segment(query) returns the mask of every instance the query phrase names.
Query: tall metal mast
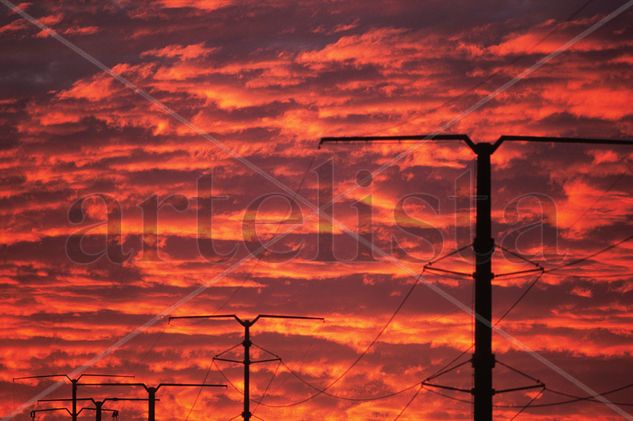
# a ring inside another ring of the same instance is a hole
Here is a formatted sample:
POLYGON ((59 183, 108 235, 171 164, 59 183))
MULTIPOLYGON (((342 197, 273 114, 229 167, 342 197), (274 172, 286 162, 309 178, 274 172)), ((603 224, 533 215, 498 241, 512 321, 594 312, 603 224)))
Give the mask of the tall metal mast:
POLYGON ((260 314, 251 320, 247 319, 242 319, 234 314, 228 314, 224 315, 210 315, 170 317, 168 321, 179 319, 235 319, 240 325, 244 327, 244 338, 242 344, 244 351, 244 359, 240 361, 220 357, 221 353, 213 358, 217 360, 243 364, 244 368, 243 376, 244 378, 243 403, 243 409, 242 416, 245 421, 250 420, 252 415, 250 411, 250 364, 278 361, 278 357, 260 360, 255 361, 251 360, 250 349, 252 345, 250 333, 250 328, 259 320, 264 318, 285 319, 314 320, 325 320, 321 317, 299 316, 260 314))
POLYGON ((501 136, 495 143, 474 143, 466 134, 422 134, 424 135, 386 136, 323 137, 319 144, 342 142, 439 141, 461 141, 467 144, 477 157, 476 168, 477 189, 475 235, 473 242, 473 249, 475 253, 475 271, 473 275, 475 286, 475 349, 472 359, 472 364, 474 371, 474 387, 472 391, 474 402, 474 421, 491 421, 493 414, 493 369, 495 365, 495 358, 492 348, 492 280, 495 276, 492 272, 492 259, 495 247, 492 231, 491 200, 491 156, 505 141, 520 141, 550 143, 608 145, 624 145, 633 146, 633 140, 596 139, 582 138, 526 136, 501 136))

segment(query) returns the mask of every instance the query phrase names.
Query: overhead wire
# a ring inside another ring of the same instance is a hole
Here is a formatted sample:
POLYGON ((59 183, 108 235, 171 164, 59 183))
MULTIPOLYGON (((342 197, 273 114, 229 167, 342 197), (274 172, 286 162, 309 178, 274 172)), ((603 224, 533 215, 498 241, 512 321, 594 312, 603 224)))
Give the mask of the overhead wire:
MULTIPOLYGON (((569 397, 578 401, 586 401, 594 403, 604 403, 594 398, 601 396, 605 396, 619 392, 628 389, 633 388, 633 383, 623 385, 599 394, 592 395, 580 396, 573 394, 556 390, 552 388, 546 388, 549 392, 560 395, 560 396, 569 397)), ((633 402, 611 402, 615 405, 624 406, 633 406, 633 402)))
POLYGON ((240 393, 244 392, 236 386, 218 365, 217 366, 216 360, 212 360, 212 364, 215 368, 215 369, 224 379, 236 392, 240 393))
POLYGON ((556 266, 550 269, 545 269, 545 273, 551 273, 565 268, 583 263, 597 256, 607 252, 618 247, 627 242, 633 240, 633 233, 624 238, 603 248, 589 254, 581 258, 579 258, 558 266, 556 266))
MULTIPOLYGON (((598 394, 585 396, 578 396, 558 391, 545 387, 545 391, 565 396, 572 396, 573 398, 567 400, 531 405, 531 408, 542 408, 566 405, 582 402, 587 402, 591 403, 604 404, 604 403, 594 398, 607 396, 616 392, 628 389, 633 387, 633 383, 623 386, 598 394)), ((495 408, 518 408, 523 407, 520 405, 505 405, 495 404, 495 408)), ((619 402, 611 401, 614 405, 621 406, 628 406, 633 407, 633 402, 619 402)))
MULTIPOLYGON (((542 270, 528 285, 523 291, 498 319, 494 322, 493 326, 496 326, 504 320, 527 295, 543 276, 545 270, 542 270)), ((425 381, 438 377, 459 367, 468 362, 468 361, 458 364, 452 368, 451 366, 473 349, 474 345, 474 338, 473 338, 470 346, 448 362, 439 369, 432 375, 426 378, 425 381)), ((501 248, 505 251, 539 267, 541 267, 539 264, 524 257, 512 251, 502 247, 501 248)), ((452 397, 448 395, 428 388, 426 389, 441 396, 448 397, 464 402, 471 402, 452 397)), ((535 399, 532 399, 517 415, 524 411, 528 407, 532 405, 535 399)), ((530 378, 532 377, 522 372, 520 373, 530 378)), ((474 331, 474 316, 473 318, 473 333, 474 331)), ((513 368, 512 368, 512 370, 519 371, 513 368)))
POLYGON ((290 407, 299 405, 315 398, 324 393, 335 385, 341 380, 368 354, 371 349, 377 342, 404 306, 420 282, 423 271, 419 273, 414 282, 408 290, 392 314, 387 321, 372 340, 347 368, 331 381, 323 388, 313 387, 316 391, 316 393, 297 401, 282 405, 275 405, 275 407, 290 407))
POLYGON ((514 309, 527 295, 543 276, 543 272, 540 272, 535 278, 532 282, 530 282, 520 295, 506 310, 499 318, 495 323, 494 326, 496 326, 508 316, 514 309))
POLYGON ((251 343, 253 346, 258 348, 278 358, 278 361, 276 366, 271 377, 267 383, 261 397, 255 403, 253 410, 252 409, 253 415, 259 405, 263 403, 268 394, 270 388, 277 375, 282 362, 281 358, 275 354, 270 352, 258 345, 251 343))
MULTIPOLYGON (((397 391, 378 396, 368 397, 347 397, 338 395, 328 392, 328 389, 336 383, 360 361, 383 333, 396 316, 415 288, 422 274, 422 272, 418 277, 416 282, 412 286, 383 328, 365 350, 361 353, 350 367, 342 373, 342 375, 330 382, 328 386, 320 388, 307 381, 297 373, 280 358, 281 363, 291 375, 304 384, 317 392, 301 400, 286 404, 263 404, 261 405, 277 408, 295 406, 306 402, 322 394, 332 398, 343 400, 363 402, 386 399, 403 393, 419 386, 422 382, 417 382, 397 391)), ((501 322, 516 306, 521 301, 542 275, 541 273, 530 285, 495 324, 501 322)), ((445 370, 473 348, 472 343, 469 348, 459 354, 430 376, 427 377, 426 380, 433 378, 445 370)), ((268 354, 277 355, 270 351, 264 349, 268 354)), ((458 367, 454 367, 447 370, 450 371, 458 367)), ((466 363, 462 363, 457 366, 461 366, 466 363)))
MULTIPOLYGON (((185 419, 185 421, 188 421, 196 406, 199 399, 201 395, 203 386, 199 387, 195 398, 193 403, 189 410, 185 419)), ((207 380, 212 368, 212 364, 210 364, 206 372, 203 382, 201 383, 202 385, 206 384, 207 380)))
POLYGON ((535 395, 522 407, 519 410, 509 421, 513 421, 517 418, 524 412, 538 399, 542 396, 545 390, 545 386, 539 390, 539 392, 535 395))
MULTIPOLYGON (((613 190, 618 183, 623 179, 627 172, 622 172, 616 179, 612 181, 606 190, 602 191, 600 195, 594 199, 590 206, 586 207, 583 212, 567 229, 569 230, 578 224, 578 222, 584 218, 595 206, 603 197, 613 190)), ((578 264, 597 256, 614 248, 625 242, 630 241, 633 237, 633 235, 625 238, 617 244, 613 244, 595 253, 568 263, 545 271, 551 273, 563 268, 578 264)), ((633 173, 633 169, 625 159, 624 163, 630 173, 633 173)), ((612 277, 617 275, 608 275, 612 277)))
MULTIPOLYGON (((409 298, 420 281, 422 273, 420 273, 416 279, 416 281, 409 289, 392 315, 387 322, 372 341, 348 368, 337 378, 330 382, 328 386, 320 388, 312 384, 304 379, 289 366, 285 362, 283 359, 271 351, 257 345, 256 346, 266 352, 279 358, 282 364, 292 376, 316 391, 317 393, 303 400, 289 404, 279 405, 259 403, 264 406, 275 407, 283 407, 294 406, 314 398, 320 394, 324 394, 328 396, 336 399, 352 401, 371 401, 380 400, 395 396, 410 390, 418 386, 420 382, 415 383, 400 390, 379 396, 367 397, 348 397, 336 395, 326 391, 335 384, 355 366, 368 352, 382 335, 409 298)), ((215 364, 216 368, 222 375, 226 379, 228 379, 222 370, 215 364)), ((239 392, 239 388, 232 384, 232 387, 239 392)))
POLYGON ((420 393, 424 387, 423 387, 422 383, 420 383, 418 388, 416 391, 407 402, 405 405, 396 416, 393 421, 398 421, 400 418, 412 404, 420 393))
POLYGON ((437 390, 436 390, 429 388, 425 388, 425 390, 429 392, 443 397, 451 400, 472 405, 473 401, 471 400, 464 399, 455 397, 437 390))
MULTIPOLYGON (((345 375, 366 355, 393 320, 402 308, 419 282, 422 272, 416 279, 416 280, 392 315, 374 339, 348 368, 343 373, 332 381, 325 388, 320 388, 305 380, 280 358, 280 363, 277 368, 283 365, 286 370, 295 378, 317 392, 307 398, 288 404, 268 404, 263 402, 263 400, 252 400, 260 405, 274 408, 295 406, 308 401, 322 394, 336 399, 360 402, 372 401, 386 399, 392 397, 421 386, 422 382, 417 382, 397 391, 379 396, 367 397, 347 397, 329 393, 328 389, 336 383, 345 375)), ((494 324, 495 326, 507 317, 507 316, 525 297, 528 293, 544 274, 540 273, 494 324)), ((473 348, 472 344, 470 347, 459 354, 432 375, 426 378, 432 378, 438 373, 445 370, 473 348)), ((471 403, 471 401, 454 397, 441 392, 425 388, 427 390, 438 395, 464 403, 471 403)), ((520 413, 531 407, 539 407, 544 404, 536 405, 532 404, 536 399, 529 401, 529 405, 515 406, 498 406, 501 407, 507 407, 524 408, 520 413)), ((239 388, 233 384, 219 367, 214 363, 215 367, 225 379, 236 391, 241 392, 239 388)), ((558 404, 567 404, 584 400, 590 400, 592 397, 576 397, 558 404)), ((406 405, 407 409, 415 399, 419 393, 420 388, 411 401, 406 405)), ((270 385, 274 379, 274 375, 266 388, 269 389, 270 385)), ((277 355, 263 348, 261 349, 273 355, 277 355)), ((622 388, 618 389, 606 393, 612 393, 622 388)), ((554 404, 545 404, 549 406, 554 404)), ((449 369, 450 371, 456 367, 449 369)))
MULTIPOLYGON (((422 383, 431 379, 436 378, 453 370, 464 365, 467 361, 457 364, 453 367, 450 367, 474 348, 474 340, 468 348, 461 352, 445 364, 432 375, 426 378, 422 383)), ((527 294, 538 281, 542 277, 543 273, 540 273, 529 285, 523 292, 510 306, 503 314, 492 326, 495 326, 505 319, 516 306, 524 299, 527 294)), ((447 398, 466 403, 472 403, 472 401, 465 400, 460 398, 456 398, 447 394, 429 388, 425 388, 430 392, 447 398)))
POLYGON ((287 371, 294 377, 302 383, 311 388, 329 397, 340 400, 356 402, 365 402, 382 400, 399 395, 416 387, 421 383, 417 382, 411 385, 397 391, 375 396, 367 397, 349 397, 333 394, 325 390, 321 389, 307 381, 295 371, 286 364, 282 359, 282 364, 287 371))

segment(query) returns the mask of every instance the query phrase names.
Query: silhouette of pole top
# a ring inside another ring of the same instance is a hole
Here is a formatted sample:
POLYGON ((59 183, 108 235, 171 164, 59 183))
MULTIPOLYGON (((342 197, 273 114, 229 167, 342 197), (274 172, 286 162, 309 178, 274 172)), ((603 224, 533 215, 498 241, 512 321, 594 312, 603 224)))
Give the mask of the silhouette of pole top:
POLYGON ((67 379, 72 382, 78 382, 81 378, 86 377, 100 377, 107 378, 105 377, 120 378, 133 378, 136 376, 130 375, 124 375, 102 374, 84 373, 72 379, 68 374, 55 374, 41 375, 29 376, 17 377, 13 378, 13 381, 19 380, 34 379, 53 378, 58 377, 62 377, 67 379))
POLYGON ((621 140, 596 138, 557 137, 543 136, 511 135, 502 135, 493 143, 482 142, 474 143, 467 134, 420 134, 418 135, 399 135, 377 136, 354 136, 322 137, 319 142, 318 146, 328 143, 351 142, 386 142, 395 141, 399 142, 416 141, 462 141, 468 145, 475 153, 480 153, 483 144, 490 147, 489 153, 493 153, 505 142, 513 141, 528 142, 551 143, 582 144, 609 145, 624 145, 633 146, 633 140, 625 139, 621 140))
POLYGON ((245 327, 254 325, 259 320, 265 318, 283 319, 316 320, 326 321, 323 317, 302 316, 286 315, 262 314, 257 315, 254 319, 243 319, 235 314, 222 314, 220 315, 205 315, 183 316, 170 316, 168 320, 170 323, 172 320, 183 319, 234 319, 241 325, 245 327))

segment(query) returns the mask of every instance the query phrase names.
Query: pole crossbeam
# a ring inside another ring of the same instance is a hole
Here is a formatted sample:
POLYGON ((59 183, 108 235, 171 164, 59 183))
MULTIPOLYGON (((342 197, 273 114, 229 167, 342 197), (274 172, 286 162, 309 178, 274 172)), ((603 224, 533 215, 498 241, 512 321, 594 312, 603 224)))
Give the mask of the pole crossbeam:
POLYGON ((455 391, 461 392, 464 393, 472 394, 474 392, 470 389, 460 388, 452 386, 426 382, 427 381, 420 383, 424 386, 437 388, 446 390, 455 391))
POLYGON ((243 401, 243 407, 242 418, 247 421, 253 417, 258 418, 250 412, 250 367, 252 364, 276 361, 280 361, 279 357, 275 355, 273 359, 255 360, 251 360, 250 350, 252 346, 257 346, 252 343, 250 333, 250 329, 255 323, 261 319, 286 319, 309 320, 317 320, 324 321, 325 319, 321 317, 287 315, 265 314, 260 314, 252 319, 244 319, 235 314, 224 314, 220 315, 177 316, 169 317, 169 321, 179 319, 233 319, 239 323, 244 329, 244 338, 242 342, 244 353, 244 358, 242 361, 219 357, 236 347, 233 347, 214 356, 213 361, 218 360, 241 364, 244 366, 243 376, 244 380, 243 401))
MULTIPOLYGON (((322 137, 319 143, 319 147, 329 143, 355 143, 406 142, 459 141, 464 143, 476 154, 476 208, 475 237, 472 244, 475 255, 475 270, 472 275, 475 282, 475 296, 474 311, 476 315, 475 326, 475 350, 471 360, 474 372, 473 400, 475 421, 493 421, 493 369, 495 365, 495 357, 492 351, 492 281, 495 276, 492 271, 492 261, 496 246, 492 233, 492 178, 491 157, 504 142, 525 142, 563 144, 586 144, 600 146, 610 145, 619 146, 633 146, 633 140, 515 135, 502 135, 493 143, 481 142, 475 143, 466 134, 436 134, 368 136, 322 137)), ((534 272, 545 272, 538 264, 536 269, 498 275, 503 276, 517 275, 534 272)), ((424 269, 460 275, 466 274, 443 269, 432 268, 431 263, 424 269)), ((432 387, 451 388, 438 385, 425 384, 432 387)), ((458 387, 448 390, 459 390, 458 387)), ((538 387, 543 387, 540 381, 538 387)))
MULTIPOLYGON (((68 415, 72 416, 72 412, 68 408, 64 407, 54 407, 56 408, 51 408, 35 409, 30 412, 30 416, 32 420, 35 420, 37 413, 44 412, 66 411, 68 415)), ((119 410, 116 410, 102 407, 101 410, 103 412, 111 412, 114 420, 118 419, 119 414, 119 410)), ((78 410, 77 415, 80 415, 84 410, 91 411, 96 411, 99 409, 96 407, 83 407, 78 410)))

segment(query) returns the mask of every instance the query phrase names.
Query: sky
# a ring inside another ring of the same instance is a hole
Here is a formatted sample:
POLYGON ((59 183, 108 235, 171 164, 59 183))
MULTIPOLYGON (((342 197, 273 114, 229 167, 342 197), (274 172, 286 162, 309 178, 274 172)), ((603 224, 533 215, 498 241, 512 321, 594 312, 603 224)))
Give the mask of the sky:
MULTIPOLYGON (((324 317, 325 321, 260 319, 251 329, 254 359, 282 359, 252 366, 252 413, 263 420, 460 420, 472 418, 471 394, 417 386, 461 354, 462 367, 434 381, 470 390, 473 372, 468 361, 472 346, 473 254, 476 179, 473 153, 461 142, 438 142, 318 145, 322 136, 466 133, 476 142, 492 142, 502 134, 633 139, 633 6, 623 0, 582 1, 490 0, 471 1, 105 0, 100 2, 63 0, 16 3, 43 26, 39 27, 0 3, 0 236, 0 416, 26 421, 31 411, 61 404, 27 404, 38 398, 69 398, 71 387, 48 380, 12 380, 21 376, 80 372, 134 375, 137 382, 230 383, 228 389, 168 388, 160 390, 156 416, 162 420, 228 420, 241 414, 242 366, 212 359, 215 355, 241 360, 242 327, 233 320, 170 320, 166 316, 233 314, 248 320, 261 313, 324 317), (434 266, 462 274, 423 270, 424 265, 460 249, 434 266)), ((624 147, 505 143, 493 156, 492 218, 497 249, 492 262, 495 274, 532 271, 493 279, 493 321, 503 317, 493 343, 497 361, 494 384, 499 389, 545 383, 548 390, 531 389, 495 395, 495 419, 509 420, 533 398, 533 405, 515 418, 521 420, 621 420, 633 413, 633 387, 606 394, 612 405, 587 401, 539 407, 575 397, 629 386, 633 372, 633 272, 632 267, 633 151, 624 147)), ((145 397, 141 389, 79 387, 83 397, 145 397)), ((143 402, 114 402, 124 421, 147 419, 143 402)), ((36 419, 68 419, 63 413, 46 413, 36 419)))

